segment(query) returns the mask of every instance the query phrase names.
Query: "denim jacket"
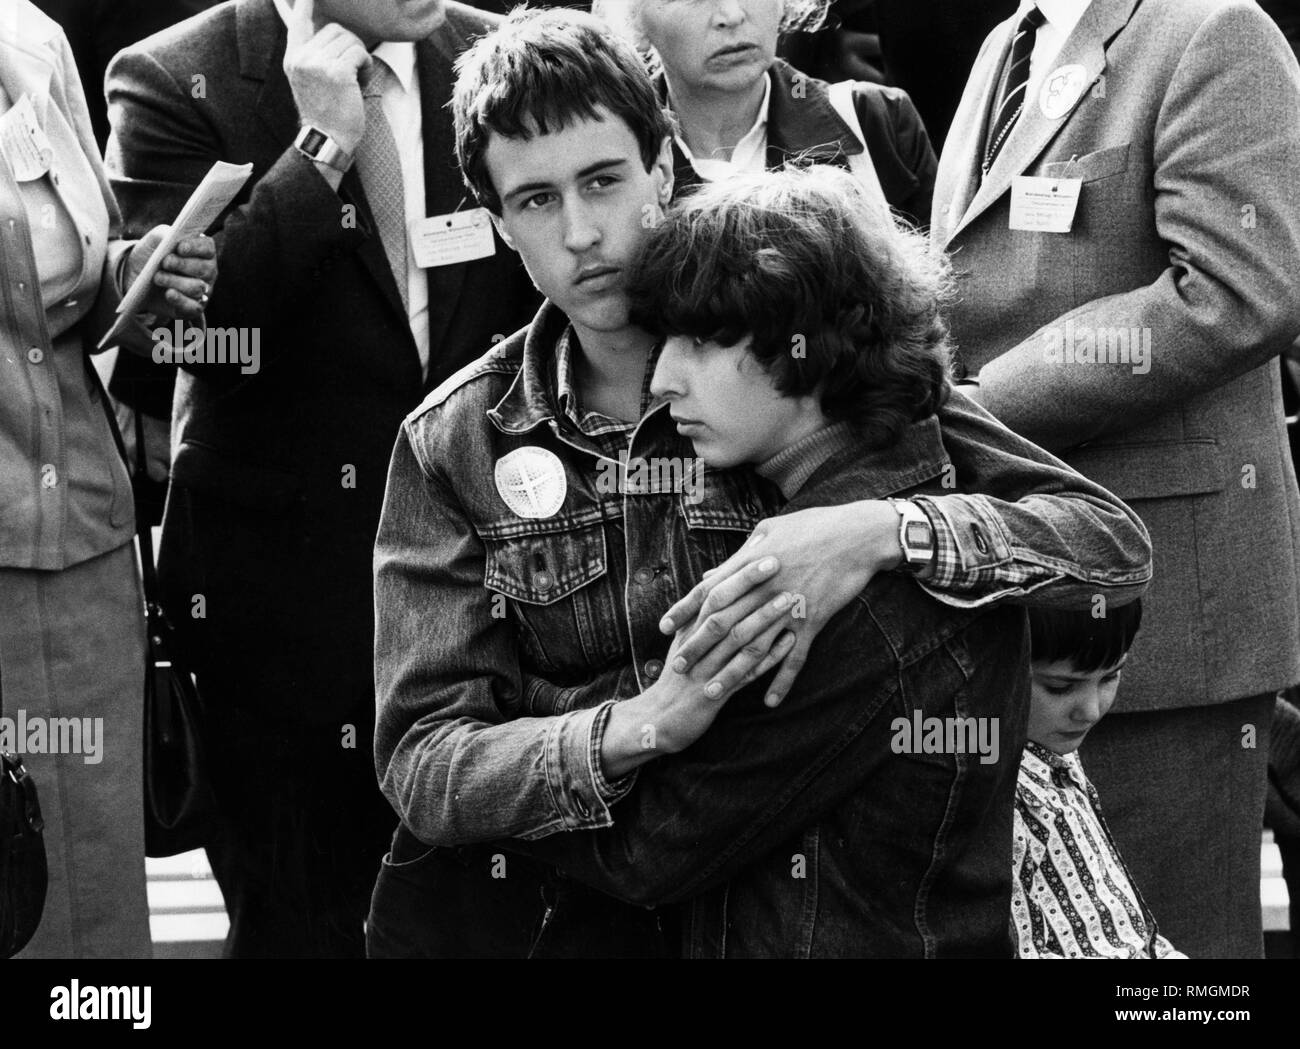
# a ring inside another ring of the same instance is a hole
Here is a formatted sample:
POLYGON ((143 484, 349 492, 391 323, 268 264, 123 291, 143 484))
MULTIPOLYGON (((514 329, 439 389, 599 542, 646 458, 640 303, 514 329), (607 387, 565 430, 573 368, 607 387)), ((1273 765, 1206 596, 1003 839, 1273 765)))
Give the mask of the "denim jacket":
MULTIPOLYGON (((640 692, 661 672, 669 641, 656 627, 664 611, 709 569, 734 552, 757 523, 780 509, 779 492, 748 470, 707 471, 692 492, 657 470, 610 490, 597 482, 607 457, 557 409, 547 364, 568 321, 548 304, 530 326, 442 385, 406 420, 394 452, 376 550, 376 763, 383 789, 414 837, 435 847, 515 838, 537 845, 558 831, 590 831, 615 825, 613 804, 632 814, 642 792, 631 777, 612 785, 600 774, 599 745, 610 703, 640 692), (500 485, 540 485, 546 498, 516 514, 500 485), (522 448, 530 465, 522 480, 501 465, 522 448)), ((1018 640, 1021 620, 990 609, 999 598, 1082 606, 1098 592, 1120 601, 1140 593, 1150 575, 1150 545, 1140 522, 1118 501, 956 395, 928 430, 933 438, 926 461, 902 462, 884 485, 866 469, 860 486, 833 484, 815 489, 824 503, 911 490, 949 525, 968 592, 948 596, 966 609, 944 609, 907 578, 890 576, 879 585, 907 593, 916 609, 957 622, 1012 622, 1018 640)), ((625 867, 628 883, 610 889, 643 905, 690 896, 734 872, 718 864, 717 835, 681 820, 668 821, 684 836, 676 846, 625 867)), ((799 822, 776 819, 765 788, 736 799, 751 815, 762 810, 776 842, 805 826, 840 795, 822 793, 778 731, 764 734, 771 781, 796 773, 799 822)), ((632 434, 628 460, 692 460, 693 452, 662 409, 649 412, 632 434)), ((1023 732, 1023 703, 1008 677, 1011 754, 1023 732)), ((561 835, 542 847, 576 851, 601 835, 561 835)), ((669 772, 680 756, 640 769, 642 783, 669 772)), ((837 647, 828 667, 858 664, 837 647)), ((829 719, 818 745, 842 731, 829 719)))

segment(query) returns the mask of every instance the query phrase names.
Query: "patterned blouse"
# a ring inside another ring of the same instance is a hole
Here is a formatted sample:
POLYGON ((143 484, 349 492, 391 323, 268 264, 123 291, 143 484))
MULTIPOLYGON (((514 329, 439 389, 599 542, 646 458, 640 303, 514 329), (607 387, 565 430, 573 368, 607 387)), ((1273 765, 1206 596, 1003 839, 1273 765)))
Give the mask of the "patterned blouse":
POLYGON ((1084 773, 1077 753, 1060 756, 1030 741, 1023 752, 1018 779, 1014 822, 1011 932, 1020 958, 1184 958, 1157 930, 1154 919, 1141 898, 1103 818, 1097 792, 1084 773))

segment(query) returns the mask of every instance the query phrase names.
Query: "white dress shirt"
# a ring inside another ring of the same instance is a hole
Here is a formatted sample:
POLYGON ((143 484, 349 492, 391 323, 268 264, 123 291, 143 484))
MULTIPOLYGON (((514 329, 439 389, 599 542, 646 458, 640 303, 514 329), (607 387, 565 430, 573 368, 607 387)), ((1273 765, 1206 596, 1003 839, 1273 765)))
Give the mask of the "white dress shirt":
POLYGON ((1066 41, 1090 5, 1091 0, 1037 0, 1037 2, 1022 2, 1016 16, 1017 22, 1035 5, 1047 20, 1037 31, 1030 61, 1030 72, 1025 99, 1036 100, 1043 81, 1054 67, 1054 63, 1066 41))
POLYGON ((766 171, 767 128, 772 81, 770 73, 765 75, 765 89, 755 123, 733 149, 729 160, 714 158, 696 158, 681 135, 676 135, 676 141, 688 161, 699 176, 708 181, 716 181, 738 173, 751 173, 766 171))

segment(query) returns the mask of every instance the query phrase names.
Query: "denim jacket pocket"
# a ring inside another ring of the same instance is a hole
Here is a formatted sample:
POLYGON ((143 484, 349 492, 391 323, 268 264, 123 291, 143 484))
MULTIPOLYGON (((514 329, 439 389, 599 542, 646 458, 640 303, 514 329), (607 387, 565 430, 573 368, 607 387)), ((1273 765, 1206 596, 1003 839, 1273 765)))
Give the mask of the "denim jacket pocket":
POLYGON ((620 658, 626 647, 614 574, 610 572, 603 523, 585 524, 568 517, 539 522, 512 522, 480 530, 486 547, 485 587, 509 600, 519 625, 519 633, 528 667, 549 675, 583 681, 593 669, 620 658))
POLYGON ((732 471, 710 471, 705 469, 703 484, 693 492, 682 492, 678 498, 678 511, 686 525, 689 550, 693 559, 696 576, 722 563, 738 549, 762 520, 775 514, 777 506, 765 504, 762 493, 732 471))

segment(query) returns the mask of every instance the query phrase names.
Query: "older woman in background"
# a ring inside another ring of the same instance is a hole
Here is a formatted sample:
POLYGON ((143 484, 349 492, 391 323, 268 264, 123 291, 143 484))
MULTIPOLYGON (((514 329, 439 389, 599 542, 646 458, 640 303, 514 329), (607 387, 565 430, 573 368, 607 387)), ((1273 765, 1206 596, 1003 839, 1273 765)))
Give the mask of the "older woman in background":
MULTIPOLYGON (((130 480, 116 450, 100 389, 87 354, 111 325, 119 299, 167 233, 161 226, 135 244, 117 239, 120 220, 94 142, 85 99, 63 31, 26 0, 0 2, 0 403, 0 704, 11 729, 3 744, 21 753, 41 792, 50 883, 41 926, 20 957, 147 957, 151 952, 144 865, 142 774, 144 639, 142 603, 132 545, 134 520, 130 480)), ((209 238, 190 238, 165 259, 145 308, 159 318, 198 318, 216 277, 215 246, 209 238)), ((152 342, 139 324, 123 344, 148 353, 152 342)))
POLYGON ((592 10, 633 41, 650 59, 662 97, 680 125, 674 144, 676 192, 734 173, 774 170, 789 164, 823 163, 850 169, 872 196, 883 201, 917 226, 928 223, 937 162, 918 112, 903 90, 850 80, 834 86, 808 76, 775 56, 780 33, 817 27, 825 17, 829 0, 595 0, 592 10))

